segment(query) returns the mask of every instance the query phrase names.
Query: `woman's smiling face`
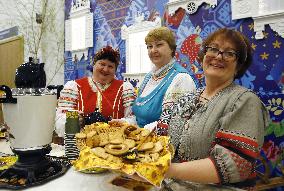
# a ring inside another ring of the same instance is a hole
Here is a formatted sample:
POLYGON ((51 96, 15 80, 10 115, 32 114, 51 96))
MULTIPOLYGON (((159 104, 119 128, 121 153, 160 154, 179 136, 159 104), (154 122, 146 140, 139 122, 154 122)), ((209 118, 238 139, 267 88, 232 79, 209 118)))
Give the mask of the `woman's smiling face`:
POLYGON ((173 50, 172 51, 168 43, 164 40, 158 40, 156 41, 155 41, 147 43, 148 55, 153 64, 158 68, 160 68, 169 63, 172 58, 172 54, 173 50))
POLYGON ((107 84, 113 81, 113 80, 115 76, 116 68, 115 63, 112 62, 107 59, 101 59, 103 60, 98 60, 95 64, 93 68, 93 79, 97 82, 101 83, 102 84, 107 84))
POLYGON ((203 65, 204 75, 205 75, 207 79, 217 80, 220 82, 224 82, 233 81, 235 75, 237 71, 237 55, 235 46, 229 39, 225 39, 220 36, 216 38, 207 46, 214 49, 212 50, 216 52, 219 50, 219 51, 216 56, 212 56, 212 55, 208 49, 205 51, 205 55, 203 61, 203 65), (231 53, 236 53, 236 55, 235 59, 224 59, 224 52, 231 53))

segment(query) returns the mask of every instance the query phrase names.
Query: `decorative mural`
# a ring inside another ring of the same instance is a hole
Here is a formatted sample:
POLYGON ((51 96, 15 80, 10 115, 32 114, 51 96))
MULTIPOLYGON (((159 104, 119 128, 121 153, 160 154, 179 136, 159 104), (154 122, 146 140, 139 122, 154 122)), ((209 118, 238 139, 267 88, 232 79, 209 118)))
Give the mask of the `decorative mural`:
MULTIPOLYGON (((127 27, 134 23, 134 17, 142 12, 145 16, 145 20, 152 20, 157 16, 163 18, 162 24, 175 31, 177 43, 176 59, 182 66, 195 75, 196 79, 202 82, 202 70, 196 58, 203 39, 210 33, 217 29, 223 27, 233 28, 245 34, 250 40, 254 53, 254 62, 247 72, 237 83, 254 90, 266 105, 269 111, 272 122, 266 130, 265 142, 262 150, 261 155, 272 170, 269 175, 270 177, 283 176, 284 158, 284 80, 284 40, 267 26, 264 33, 265 38, 260 40, 254 38, 255 34, 253 28, 253 20, 249 19, 231 20, 231 0, 219 0, 217 6, 213 9, 207 4, 201 5, 195 14, 188 14, 185 10, 181 8, 176 11, 174 15, 169 15, 164 9, 164 4, 168 2, 167 0, 121 0, 117 1, 107 0, 92 0, 91 5, 94 21, 94 47, 89 49, 88 54, 83 58, 78 58, 70 52, 65 52, 65 81, 77 79, 87 75, 91 75, 91 67, 90 63, 95 52, 103 46, 110 45, 119 49, 121 54, 121 62, 117 72, 117 78, 122 80, 122 75, 125 71, 125 42, 121 39, 120 28, 124 23, 127 27)), ((65 19, 68 18, 71 5, 75 0, 66 0, 65 5, 65 19)), ((282 190, 280 187, 276 190, 282 190)))

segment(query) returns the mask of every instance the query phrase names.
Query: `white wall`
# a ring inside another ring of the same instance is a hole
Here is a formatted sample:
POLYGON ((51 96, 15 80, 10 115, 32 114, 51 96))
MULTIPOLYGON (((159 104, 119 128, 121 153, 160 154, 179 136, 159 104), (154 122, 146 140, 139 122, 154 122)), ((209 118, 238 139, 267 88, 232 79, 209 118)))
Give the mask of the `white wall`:
POLYGON ((1 31, 14 26, 18 26, 19 30, 19 35, 23 36, 25 41, 24 50, 25 62, 28 61, 28 57, 32 56, 33 57, 37 56, 40 61, 45 63, 45 69, 47 77, 47 85, 52 84, 64 84, 64 0, 14 0, 10 1, 4 0, 0 0, 0 31, 1 31), (41 24, 36 23, 36 12, 46 16, 41 24))

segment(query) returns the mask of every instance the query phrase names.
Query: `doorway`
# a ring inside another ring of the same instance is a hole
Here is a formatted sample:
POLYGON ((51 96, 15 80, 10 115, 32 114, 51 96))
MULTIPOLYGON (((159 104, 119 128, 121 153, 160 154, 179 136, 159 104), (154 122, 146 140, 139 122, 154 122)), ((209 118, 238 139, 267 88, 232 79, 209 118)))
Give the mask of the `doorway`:
MULTIPOLYGON (((17 37, 12 37, 7 39, 1 40, 0 41, 0 85, 6 85, 10 87, 11 88, 15 88, 15 84, 14 82, 15 78, 15 74, 16 68, 18 68, 24 61, 24 40, 22 36, 15 36, 17 37)), ((1 105, 0 103, 0 124, 3 123, 2 103, 1 105)), ((4 92, 0 92, 0 94, 2 93, 4 92)))

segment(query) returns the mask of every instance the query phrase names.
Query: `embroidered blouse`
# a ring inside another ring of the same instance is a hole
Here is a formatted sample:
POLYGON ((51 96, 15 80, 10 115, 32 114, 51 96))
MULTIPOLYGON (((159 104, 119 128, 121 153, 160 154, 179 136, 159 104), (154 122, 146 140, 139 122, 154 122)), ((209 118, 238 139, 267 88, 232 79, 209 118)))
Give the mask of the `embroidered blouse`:
POLYGON ((58 101, 58 106, 56 112, 56 131, 59 136, 64 136, 65 128, 65 123, 66 119, 65 112, 68 110, 76 110, 81 111, 85 114, 87 114, 95 111, 96 107, 105 117, 111 116, 113 119, 125 117, 132 115, 132 111, 131 107, 136 96, 134 92, 133 86, 128 82, 123 82, 120 80, 113 80, 112 83, 104 85, 97 83, 95 83, 91 77, 87 77, 73 81, 68 81, 61 92, 60 97, 58 101))
POLYGON ((193 92, 199 84, 188 72, 177 63, 173 59, 172 61, 158 70, 155 68, 149 73, 145 77, 139 89, 138 97, 135 102, 133 106, 133 110, 136 117, 136 122, 142 127, 149 123, 158 122, 160 115, 165 108, 167 108, 176 101, 176 98, 183 94, 187 92, 193 92), (152 102, 155 106, 151 104, 146 104, 152 102), (155 110, 151 110, 152 107, 155 110), (156 103, 158 99, 158 103, 156 103))
POLYGON ((175 104, 162 115, 164 121, 170 125, 158 126, 158 134, 169 135, 171 142, 175 148, 174 162, 188 161, 207 158, 211 159, 215 166, 220 179, 221 185, 230 186, 249 190, 254 188, 256 179, 255 164, 257 158, 264 139, 264 130, 268 123, 268 113, 264 105, 256 95, 251 91, 239 85, 232 84, 218 93, 206 103, 199 103, 200 96, 204 88, 198 89, 196 94, 189 94, 185 95, 175 104))

